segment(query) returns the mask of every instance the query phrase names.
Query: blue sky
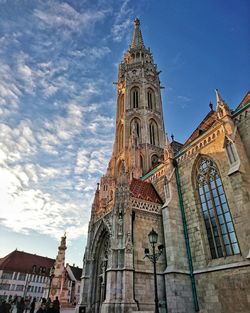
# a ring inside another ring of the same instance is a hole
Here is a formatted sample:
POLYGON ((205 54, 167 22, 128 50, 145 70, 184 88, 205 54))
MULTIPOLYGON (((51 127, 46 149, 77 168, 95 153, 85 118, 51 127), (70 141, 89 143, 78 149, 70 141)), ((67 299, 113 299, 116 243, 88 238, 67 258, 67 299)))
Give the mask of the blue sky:
POLYGON ((68 240, 67 261, 81 266, 86 239, 90 208, 97 181, 106 169, 113 144, 116 98, 116 90, 113 84, 117 79, 117 67, 131 40, 134 18, 139 16, 145 45, 150 47, 161 74, 162 92, 166 133, 175 135, 175 139, 184 142, 209 110, 208 103, 215 100, 214 89, 219 88, 222 96, 231 108, 235 108, 249 89, 250 56, 249 29, 250 2, 246 0, 236 1, 229 0, 191 1, 157 0, 121 1, 117 0, 67 1, 0 0, 0 197, 1 201, 0 218, 1 257, 15 249, 52 257, 56 257, 58 242, 66 229, 68 240))

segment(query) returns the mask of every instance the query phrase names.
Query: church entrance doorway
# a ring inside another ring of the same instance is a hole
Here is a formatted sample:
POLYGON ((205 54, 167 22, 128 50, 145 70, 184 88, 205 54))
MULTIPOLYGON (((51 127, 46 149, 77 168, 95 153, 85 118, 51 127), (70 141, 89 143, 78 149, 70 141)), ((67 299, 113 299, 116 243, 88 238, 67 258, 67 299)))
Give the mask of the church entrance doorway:
POLYGON ((94 305, 94 313, 101 313, 101 308, 102 304, 105 300, 106 296, 106 286, 107 280, 106 273, 108 262, 108 258, 110 246, 110 241, 109 236, 107 232, 103 232, 103 233, 100 237, 100 241, 98 246, 97 247, 95 257, 95 267, 94 274, 95 272, 94 283, 92 305, 94 305))

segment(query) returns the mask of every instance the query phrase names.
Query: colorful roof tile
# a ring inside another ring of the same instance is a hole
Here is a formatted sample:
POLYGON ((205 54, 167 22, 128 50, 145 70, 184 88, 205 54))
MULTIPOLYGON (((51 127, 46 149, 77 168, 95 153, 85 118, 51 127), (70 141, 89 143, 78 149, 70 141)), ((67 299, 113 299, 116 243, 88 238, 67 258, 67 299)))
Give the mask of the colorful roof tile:
POLYGON ((137 198, 148 201, 161 204, 163 203, 160 197, 156 191, 154 187, 150 182, 146 182, 138 179, 133 179, 130 185, 130 192, 131 196, 137 198))

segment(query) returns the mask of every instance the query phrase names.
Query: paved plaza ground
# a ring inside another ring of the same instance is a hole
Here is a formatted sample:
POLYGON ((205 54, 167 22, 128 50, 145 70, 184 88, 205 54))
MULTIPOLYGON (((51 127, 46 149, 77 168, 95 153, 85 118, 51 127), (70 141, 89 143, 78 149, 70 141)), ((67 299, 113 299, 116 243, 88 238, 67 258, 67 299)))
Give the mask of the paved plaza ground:
POLYGON ((60 311, 60 313, 74 313, 75 312, 75 308, 61 308, 60 311))

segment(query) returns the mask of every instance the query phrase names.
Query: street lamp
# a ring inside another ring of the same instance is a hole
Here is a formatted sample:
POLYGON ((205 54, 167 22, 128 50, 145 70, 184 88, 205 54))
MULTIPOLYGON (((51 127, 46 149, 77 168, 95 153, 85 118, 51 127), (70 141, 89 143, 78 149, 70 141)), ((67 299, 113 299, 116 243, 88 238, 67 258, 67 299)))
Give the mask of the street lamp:
POLYGON ((152 229, 148 235, 149 241, 152 246, 153 253, 151 255, 148 248, 145 248, 145 255, 144 259, 146 257, 153 263, 154 271, 154 280, 155 298, 155 313, 159 313, 158 300, 157 282, 156 269, 156 264, 159 258, 163 251, 164 247, 164 245, 159 245, 158 248, 159 252, 155 252, 155 246, 157 243, 158 238, 158 234, 155 232, 153 228, 152 229))
POLYGON ((47 298, 49 299, 50 292, 51 288, 52 281, 54 276, 54 272, 55 270, 54 266, 50 268, 49 277, 50 280, 49 285, 48 295, 47 298))

